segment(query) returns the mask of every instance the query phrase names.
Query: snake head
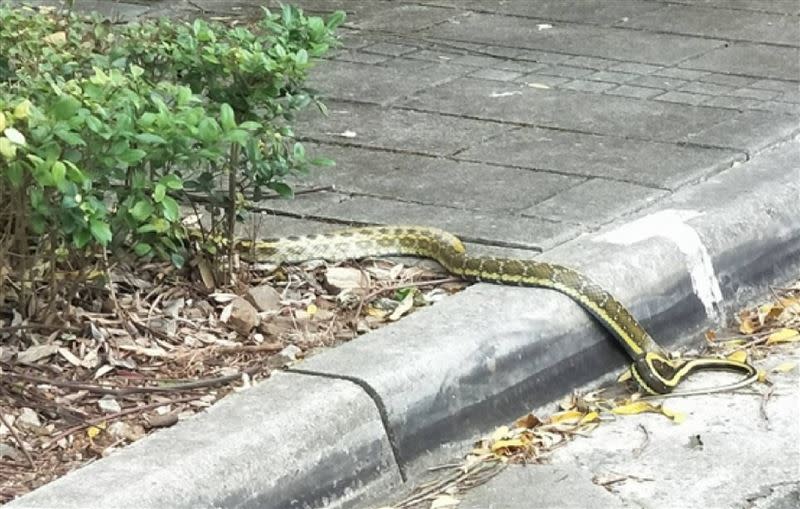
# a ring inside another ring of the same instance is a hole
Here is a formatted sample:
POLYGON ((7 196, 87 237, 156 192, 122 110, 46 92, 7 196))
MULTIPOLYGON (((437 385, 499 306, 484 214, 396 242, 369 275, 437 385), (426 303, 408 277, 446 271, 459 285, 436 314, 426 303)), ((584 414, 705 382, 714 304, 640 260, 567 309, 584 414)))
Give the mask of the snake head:
POLYGON ((685 360, 675 359, 677 360, 669 359, 655 352, 648 352, 637 357, 631 367, 631 372, 633 377, 641 388, 648 393, 654 395, 670 393, 680 381, 682 369, 686 364, 685 360))

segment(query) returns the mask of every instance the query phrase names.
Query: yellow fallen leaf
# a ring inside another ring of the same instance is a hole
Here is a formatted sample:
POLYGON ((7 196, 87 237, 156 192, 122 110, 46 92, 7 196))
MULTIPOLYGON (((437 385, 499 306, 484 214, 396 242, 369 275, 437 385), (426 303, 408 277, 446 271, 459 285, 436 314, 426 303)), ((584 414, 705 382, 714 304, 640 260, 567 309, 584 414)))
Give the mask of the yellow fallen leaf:
POLYGON ((526 443, 521 439, 517 438, 513 439, 502 440, 495 442, 491 447, 492 452, 496 452, 502 449, 509 449, 520 448, 525 447, 526 443))
POLYGON ((785 362, 776 366, 771 370, 774 372, 785 373, 793 370, 796 366, 797 365, 793 362, 785 362))
POLYGON ((549 420, 551 424, 554 424, 568 422, 578 422, 584 415, 584 413, 576 410, 569 410, 567 411, 560 412, 551 416, 549 420))
POLYGON ((800 341, 800 333, 796 330, 787 328, 783 328, 774 332, 769 335, 766 342, 768 345, 771 344, 783 343, 800 341))
POLYGON ((661 406, 661 413, 666 416, 670 418, 674 422, 677 424, 684 422, 686 418, 686 414, 682 412, 677 411, 661 406))
POLYGON ((318 307, 314 304, 312 303, 307 306, 306 311, 307 312, 309 316, 314 316, 318 311, 318 307))
POLYGON ((599 416, 598 412, 592 411, 585 415, 580 419, 579 424, 584 424, 594 422, 598 420, 599 416))
POLYGON ((90 426, 86 431, 88 438, 93 439, 96 437, 105 429, 106 425, 104 424, 99 424, 101 425, 94 426, 90 426))
POLYGON ((744 350, 739 350, 734 352, 727 356, 727 359, 735 362, 744 363, 747 361, 747 354, 744 350))
POLYGON ((622 405, 612 408, 612 413, 619 415, 633 415, 648 412, 657 412, 660 410, 656 406, 646 401, 636 401, 634 402, 622 405))
POLYGON ((757 381, 760 383, 765 383, 767 380, 767 375, 766 371, 762 370, 758 370, 758 374, 757 381))

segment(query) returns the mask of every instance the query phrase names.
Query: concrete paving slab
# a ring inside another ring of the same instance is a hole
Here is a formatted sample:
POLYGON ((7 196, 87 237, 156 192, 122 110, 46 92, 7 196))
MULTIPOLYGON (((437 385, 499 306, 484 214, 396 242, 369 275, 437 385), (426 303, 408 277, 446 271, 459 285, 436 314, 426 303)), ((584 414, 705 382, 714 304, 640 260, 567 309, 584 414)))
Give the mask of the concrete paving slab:
POLYGON ((454 209, 451 214, 457 215, 462 210, 505 212, 514 212, 529 207, 582 182, 584 178, 535 171, 383 151, 377 151, 347 146, 321 145, 313 148, 314 153, 320 153, 332 158, 338 163, 335 167, 316 170, 310 180, 304 178, 304 183, 313 186, 335 186, 342 193, 362 194, 454 209))
POLYGON ((463 496, 462 502, 458 505, 459 509, 546 509, 561 508, 559 509, 594 507, 608 509, 621 509, 627 507, 618 498, 594 484, 590 473, 582 469, 570 466, 533 464, 528 466, 511 465, 502 474, 476 489, 469 492, 463 496), (531 496, 535 489, 536 496, 531 496))
POLYGON ((759 111, 744 111, 716 125, 701 130, 689 136, 688 141, 695 143, 723 147, 734 147, 739 150, 752 154, 779 141, 788 139, 800 131, 800 125, 795 117, 788 115, 759 111))
POLYGON ((725 39, 796 46, 800 45, 800 25, 795 17, 778 14, 759 12, 751 12, 745 15, 739 10, 722 8, 718 6, 714 8, 682 5, 669 5, 661 9, 636 14, 623 24, 627 26, 655 31, 725 39))
POLYGON ((425 0, 425 4, 438 5, 443 5, 480 12, 488 12, 519 16, 542 20, 571 21, 582 23, 609 25, 619 22, 624 18, 630 19, 645 13, 663 8, 663 6, 655 2, 636 2, 628 0, 584 0, 580 2, 571 3, 560 0, 540 0, 534 3, 523 1, 489 2, 482 0, 425 0))
POLYGON ((372 105, 329 101, 327 105, 329 112, 328 116, 322 116, 316 110, 305 112, 295 123, 295 133, 319 141, 352 143, 362 146, 390 149, 402 152, 414 152, 442 156, 449 155, 508 130, 512 127, 496 122, 490 122, 409 110, 387 109, 372 105))
POLYGON ((457 155, 460 158, 554 171, 583 176, 609 178, 647 186, 673 190, 700 177, 728 167, 734 162, 744 160, 744 154, 730 150, 680 146, 670 143, 660 143, 605 136, 573 133, 549 129, 523 128, 500 135, 485 144, 476 146, 457 155))
POLYGON ((312 72, 309 81, 309 86, 321 91, 324 98, 381 104, 385 104, 410 95, 417 91, 467 73, 473 70, 467 67, 432 64, 428 66, 420 65, 414 79, 408 79, 408 73, 391 67, 329 60, 319 63, 312 72))
POLYGON ((456 14, 450 9, 424 5, 411 4, 394 5, 377 10, 374 14, 361 16, 352 25, 359 28, 373 30, 379 30, 395 32, 415 32, 439 24, 452 17, 456 14))
POLYGON ((645 207, 669 193, 666 191, 624 182, 593 178, 558 194, 528 209, 521 211, 522 215, 530 215, 554 220, 567 221, 587 225, 600 225, 645 207))
POLYGON ((608 58, 653 64, 672 65, 722 46, 724 41, 707 38, 648 33, 615 28, 606 28, 566 23, 555 24, 551 29, 541 30, 530 19, 479 13, 458 19, 458 23, 446 22, 420 32, 423 36, 448 40, 476 42, 520 48, 550 51, 561 53, 608 58))
MULTIPOLYGON (((800 443, 800 429, 797 425, 797 410, 800 406, 800 393, 797 389, 800 379, 795 369, 791 374, 775 376, 774 396, 770 397, 761 415, 762 397, 758 394, 741 393, 674 399, 665 403, 668 408, 686 414, 686 421, 677 425, 660 416, 650 415, 630 416, 600 427, 585 440, 577 440, 553 454, 553 468, 587 471, 599 476, 622 475, 624 480, 613 485, 616 498, 627 507, 633 506, 646 508, 673 507, 689 508, 734 507, 766 507, 758 503, 770 498, 774 489, 784 487, 795 493, 795 501, 800 487, 800 449, 786 445, 800 443), (747 475, 734 474, 743 468, 747 475)), ((697 387, 725 383, 726 376, 698 376, 691 384, 697 387)), ((796 352, 770 359, 767 371, 781 362, 797 362, 800 358, 796 352)))
POLYGON ((715 49, 697 57, 682 62, 679 67, 717 72, 797 81, 800 77, 800 48, 780 47, 743 43, 735 43, 728 46, 715 49))
POLYGON ((348 381, 281 373, 274 373, 271 378, 248 389, 225 398, 204 412, 137 442, 106 458, 78 470, 4 506, 10 509, 84 508, 91 507, 143 509, 217 507, 236 508, 341 507, 363 499, 368 488, 397 486, 401 480, 380 416, 373 401, 360 387, 348 381))
POLYGON ((694 107, 689 105, 649 101, 616 96, 600 96, 596 94, 572 91, 534 88, 526 86, 467 78, 458 78, 432 89, 422 90, 413 97, 400 103, 404 107, 418 110, 463 115, 476 118, 519 123, 577 131, 625 137, 634 137, 659 141, 685 141, 689 134, 708 128, 734 116, 730 110, 694 107))
MULTIPOLYGON (((742 507, 781 509, 795 508, 800 500, 800 449, 792 446, 800 441, 800 428, 796 424, 800 393, 798 371, 794 370, 787 375, 769 375, 777 382, 762 414, 759 409, 761 397, 758 393, 743 392, 667 400, 664 407, 686 414, 686 420, 678 425, 655 413, 627 416, 604 422, 590 435, 576 439, 547 457, 548 465, 511 466, 486 484, 459 496, 459 508, 504 509, 610 507, 662 508, 719 508, 742 507), (743 468, 747 475, 737 474, 743 468)), ((728 383, 730 376, 722 373, 702 373, 686 382, 686 387, 708 387, 728 383)), ((781 363, 798 363, 800 354, 772 351, 764 367, 767 372, 781 363)), ((549 414, 552 407, 540 410, 549 414)))
POLYGON ((760 0, 756 3, 751 0, 670 0, 670 3, 674 3, 686 5, 698 5, 721 8, 730 8, 744 11, 767 12, 786 14, 800 14, 800 5, 794 0, 760 0))

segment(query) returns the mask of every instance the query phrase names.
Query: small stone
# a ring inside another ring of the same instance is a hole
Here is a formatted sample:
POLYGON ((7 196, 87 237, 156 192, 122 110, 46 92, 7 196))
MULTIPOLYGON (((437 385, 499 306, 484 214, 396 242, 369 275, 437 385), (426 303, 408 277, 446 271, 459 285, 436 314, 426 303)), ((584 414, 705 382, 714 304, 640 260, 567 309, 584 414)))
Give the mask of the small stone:
POLYGON ((250 288, 245 297, 259 312, 275 311, 279 310, 281 306, 281 294, 270 285, 262 285, 250 288))
MULTIPOLYGON (((11 414, 4 414, 3 416, 5 420, 9 425, 9 426, 13 426, 16 416, 11 414)), ((10 430, 0 421, 0 438, 10 434, 10 430)))
POLYGON ((116 413, 122 411, 120 404, 114 398, 108 397, 104 397, 97 401, 98 406, 103 412, 108 413, 116 413))
POLYGON ((292 361, 297 360, 298 355, 302 353, 301 349, 295 345, 289 345, 281 350, 278 355, 282 356, 292 361))
POLYGON ((20 429, 26 428, 29 429, 33 429, 41 427, 41 422, 39 418, 37 413, 32 409, 24 406, 21 410, 19 415, 16 420, 16 427, 20 429))
POLYGON ((23 454, 17 449, 9 445, 0 443, 0 459, 6 458, 10 459, 14 461, 22 461, 24 458, 23 454))
POLYGON ((331 289, 338 291, 350 289, 351 290, 364 290, 369 287, 369 279, 365 273, 359 269, 348 267, 331 267, 326 270, 325 278, 327 286, 331 289))
POLYGON ((113 437, 117 439, 132 439, 134 434, 131 426, 127 423, 123 421, 116 421, 107 427, 107 432, 113 437))
POLYGON ((236 297, 228 306, 230 310, 227 322, 228 326, 241 335, 246 336, 258 325, 259 321, 258 312, 255 307, 242 297, 236 297))
POLYGON ((269 367, 273 369, 283 367, 297 360, 298 355, 302 354, 302 350, 298 347, 294 345, 289 345, 275 355, 269 358, 267 363, 269 367))

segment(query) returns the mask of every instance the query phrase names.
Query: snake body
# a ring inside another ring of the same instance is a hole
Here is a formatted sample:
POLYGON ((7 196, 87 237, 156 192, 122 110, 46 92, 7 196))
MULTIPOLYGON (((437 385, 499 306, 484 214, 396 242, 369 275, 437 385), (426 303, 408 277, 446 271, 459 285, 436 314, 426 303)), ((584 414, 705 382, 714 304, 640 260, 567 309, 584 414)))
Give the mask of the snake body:
POLYGON ((248 261, 276 264, 291 264, 313 259, 320 259, 332 262, 390 255, 411 255, 435 260, 449 273, 467 280, 509 285, 550 288, 568 296, 588 312, 615 337, 632 360, 631 374, 644 391, 654 395, 669 393, 692 372, 704 369, 725 369, 738 371, 747 375, 742 381, 721 388, 727 390, 747 385, 756 379, 757 371, 749 364, 726 359, 710 358, 671 359, 621 302, 582 273, 560 265, 531 260, 469 255, 461 241, 451 233, 439 229, 419 226, 356 227, 327 233, 251 241, 239 240, 236 247, 241 256, 248 261))

